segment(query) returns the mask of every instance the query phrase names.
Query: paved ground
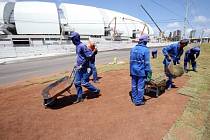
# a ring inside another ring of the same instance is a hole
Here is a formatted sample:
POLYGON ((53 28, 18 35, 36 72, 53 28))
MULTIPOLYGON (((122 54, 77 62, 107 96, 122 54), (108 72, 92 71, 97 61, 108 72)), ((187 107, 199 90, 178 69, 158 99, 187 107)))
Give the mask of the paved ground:
MULTIPOLYGON (((178 94, 177 95, 177 90, 185 84, 188 78, 184 76, 176 79, 175 82, 178 87, 169 91, 167 91, 158 98, 153 98, 149 96, 145 96, 147 100, 146 105, 142 106, 136 107, 131 103, 129 95, 130 87, 130 79, 128 70, 121 70, 119 71, 113 71, 100 74, 101 78, 100 81, 96 86, 100 88, 102 96, 96 98, 93 94, 87 92, 86 95, 87 99, 83 102, 79 104, 71 104, 75 99, 75 95, 73 94, 69 96, 68 94, 59 99, 56 106, 52 109, 44 109, 42 105, 42 98, 40 94, 44 86, 45 85, 39 84, 24 86, 24 84, 16 84, 12 87, 6 88, 0 88, 0 100, 1 104, 0 109, 0 139, 17 140, 27 139, 28 140, 44 140, 55 139, 70 140, 68 139, 77 140, 82 140, 86 139, 95 140, 117 140, 115 139, 126 140, 130 139, 137 140, 145 139, 150 140, 159 140, 166 134, 171 126, 182 113, 188 100, 188 97, 178 94)), ((75 93, 74 88, 71 93, 75 93)))
MULTIPOLYGON (((20 80, 27 79, 31 77, 38 76, 42 76, 48 74, 50 74, 62 71, 71 70, 75 62, 75 55, 71 54, 73 55, 67 56, 61 56, 45 58, 40 58, 27 60, 10 64, 2 65, 0 65, 0 85, 5 84, 6 84, 20 80)), ((116 57, 120 60, 128 60, 129 56, 129 49, 126 49, 122 50, 118 50, 112 51, 100 52, 97 54, 97 58, 96 63, 99 64, 106 64, 113 61, 114 57, 116 57)))

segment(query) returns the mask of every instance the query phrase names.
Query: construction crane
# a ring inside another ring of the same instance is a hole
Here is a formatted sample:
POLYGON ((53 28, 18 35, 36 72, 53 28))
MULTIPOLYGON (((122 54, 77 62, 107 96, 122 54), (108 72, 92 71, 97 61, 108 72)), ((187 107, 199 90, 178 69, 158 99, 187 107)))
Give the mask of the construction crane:
POLYGON ((157 24, 152 17, 143 6, 141 3, 141 7, 149 17, 158 29, 160 34, 161 39, 162 37, 165 38, 164 35, 164 33, 157 24))
POLYGON ((106 31, 108 31, 110 35, 110 31, 113 31, 113 34, 111 34, 112 36, 112 40, 116 40, 114 41, 118 40, 117 41, 121 40, 121 37, 122 33, 119 33, 116 28, 117 24, 117 17, 114 17, 109 23, 106 29, 106 31), (112 29, 110 26, 114 21, 114 26, 112 29))
POLYGON ((109 22, 108 27, 109 29, 111 24, 114 20, 114 28, 113 31, 115 36, 116 34, 116 23, 117 17, 115 17, 109 22))
POLYGON ((137 22, 144 24, 144 26, 141 32, 141 36, 144 32, 146 27, 147 27, 148 33, 149 35, 150 31, 149 28, 145 22, 141 22, 136 20, 130 19, 124 17, 121 19, 126 20, 137 22))

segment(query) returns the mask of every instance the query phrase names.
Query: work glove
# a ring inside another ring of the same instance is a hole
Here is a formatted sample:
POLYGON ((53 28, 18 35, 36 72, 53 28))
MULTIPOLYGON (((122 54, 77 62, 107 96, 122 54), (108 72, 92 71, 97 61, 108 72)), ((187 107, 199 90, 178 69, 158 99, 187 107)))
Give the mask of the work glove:
POLYGON ((152 71, 151 71, 147 73, 147 78, 146 76, 147 82, 151 81, 152 77, 152 71))
POLYGON ((95 56, 97 54, 98 50, 96 47, 93 51, 95 56))

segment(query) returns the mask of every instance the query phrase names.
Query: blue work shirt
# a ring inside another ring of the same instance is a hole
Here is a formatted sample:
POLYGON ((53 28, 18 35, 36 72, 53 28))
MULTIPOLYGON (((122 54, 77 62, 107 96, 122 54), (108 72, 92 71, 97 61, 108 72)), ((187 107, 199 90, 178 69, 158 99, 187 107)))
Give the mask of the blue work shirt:
POLYGON ((130 54, 130 74, 131 76, 146 77, 149 71, 150 72, 151 72, 150 59, 150 53, 148 47, 146 45, 139 43, 141 44, 138 44, 134 47, 131 49, 130 54))
POLYGON ((197 46, 195 47, 194 47, 190 49, 189 49, 185 52, 185 56, 187 59, 196 57, 197 59, 200 54, 200 48, 201 47, 197 46), (196 55, 196 56, 195 57, 195 55, 196 55))
POLYGON ((153 54, 154 53, 157 53, 159 51, 157 50, 159 49, 156 48, 152 49, 153 54))
POLYGON ((163 60, 163 64, 166 64, 166 62, 168 58, 169 55, 171 57, 174 64, 179 64, 180 58, 183 53, 183 49, 181 48, 180 47, 180 43, 175 43, 170 45, 169 45, 163 48, 162 50, 163 54, 165 57, 164 62, 163 60))
POLYGON ((87 48, 87 46, 80 41, 80 37, 78 36, 76 36, 72 38, 72 41, 76 47, 76 56, 77 54, 76 62, 76 66, 80 66, 78 67, 82 66, 83 68, 87 68, 89 64, 89 62, 91 58, 94 54, 94 52, 93 52, 87 48))

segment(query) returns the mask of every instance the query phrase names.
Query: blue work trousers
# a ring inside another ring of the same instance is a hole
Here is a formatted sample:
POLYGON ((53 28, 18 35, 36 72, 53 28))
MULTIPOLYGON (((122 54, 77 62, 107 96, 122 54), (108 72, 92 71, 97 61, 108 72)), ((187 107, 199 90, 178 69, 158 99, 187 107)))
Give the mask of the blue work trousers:
POLYGON ((196 64, 195 57, 185 57, 184 60, 184 69, 187 70, 187 66, 189 62, 189 65, 191 63, 193 71, 194 70, 195 70, 197 66, 196 64))
POLYGON ((153 58, 157 58, 157 52, 152 52, 152 56, 153 58))
POLYGON ((164 65, 164 69, 166 77, 168 78, 166 82, 166 88, 171 88, 172 86, 173 80, 172 82, 173 76, 170 72, 168 68, 168 67, 170 63, 171 62, 169 62, 166 60, 167 61, 164 65))
POLYGON ((90 71, 88 75, 89 78, 93 73, 93 80, 95 83, 98 79, 97 74, 97 70, 95 64, 96 63, 90 63, 89 65, 90 71))
POLYGON ((82 68, 78 70, 77 70, 75 74, 75 79, 74 83, 77 91, 77 97, 80 98, 81 98, 83 93, 82 86, 86 88, 91 92, 98 92, 98 89, 91 84, 89 82, 87 79, 87 73, 88 75, 87 70, 87 68, 82 68))
POLYGON ((145 87, 145 79, 146 77, 131 76, 132 80, 132 92, 131 90, 132 95, 131 93, 133 103, 135 104, 139 104, 139 103, 143 102, 144 91, 145 87))

